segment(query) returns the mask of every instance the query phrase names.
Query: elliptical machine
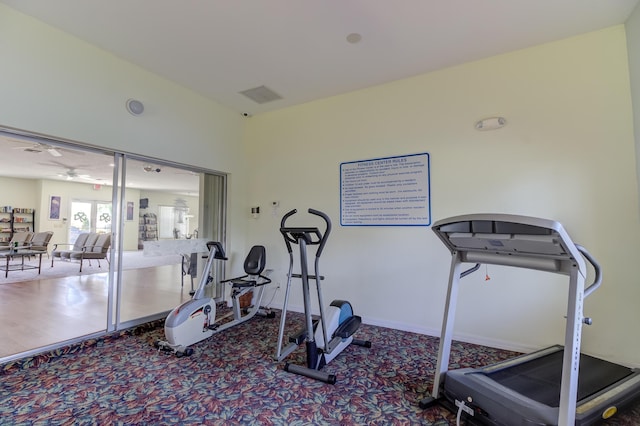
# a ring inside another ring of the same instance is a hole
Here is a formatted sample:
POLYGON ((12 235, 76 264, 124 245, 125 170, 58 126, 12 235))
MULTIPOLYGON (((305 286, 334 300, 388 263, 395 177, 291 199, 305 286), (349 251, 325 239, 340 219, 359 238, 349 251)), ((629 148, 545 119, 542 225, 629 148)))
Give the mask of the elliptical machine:
POLYGON ((223 247, 219 242, 210 241, 206 244, 209 251, 207 262, 204 268, 200 282, 191 300, 184 302, 173 310, 166 318, 164 328, 166 341, 156 341, 155 346, 159 349, 175 353, 179 357, 192 355, 194 350, 188 346, 194 344, 222 331, 251 319, 257 314, 271 318, 276 317, 273 312, 263 310, 260 305, 265 285, 271 282, 269 278, 261 275, 266 265, 266 258, 265 247, 257 245, 252 247, 244 263, 245 276, 220 281, 220 284, 231 283, 232 287, 232 312, 216 319, 216 303, 215 299, 205 296, 205 287, 213 281, 212 267, 214 260, 227 260, 223 247), (240 305, 240 297, 253 290, 257 291, 253 296, 254 302, 249 308, 243 309, 240 305), (221 322, 232 315, 233 319, 223 323, 221 322))
POLYGON ((353 315, 353 309, 348 301, 334 300, 325 312, 321 291, 320 281, 325 278, 319 274, 319 260, 331 230, 331 221, 325 213, 309 208, 308 213, 318 216, 324 220, 326 226, 323 233, 316 227, 287 227, 285 222, 298 211, 294 208, 282 217, 280 231, 284 238, 290 258, 287 284, 279 329, 276 359, 282 361, 304 342, 306 346, 306 366, 285 363, 284 370, 333 384, 336 382, 336 376, 320 370, 348 346, 353 343, 360 346, 371 347, 371 342, 354 339, 353 335, 361 323, 361 317, 353 315), (284 332, 292 278, 300 278, 302 282, 305 322, 305 326, 289 339, 289 344, 283 348, 284 332), (315 321, 312 316, 309 280, 314 280, 316 284, 320 316, 315 321), (309 274, 307 259, 307 249, 308 245, 317 245, 313 274, 309 274), (300 260, 300 274, 293 274, 294 261, 292 244, 298 245, 300 260))

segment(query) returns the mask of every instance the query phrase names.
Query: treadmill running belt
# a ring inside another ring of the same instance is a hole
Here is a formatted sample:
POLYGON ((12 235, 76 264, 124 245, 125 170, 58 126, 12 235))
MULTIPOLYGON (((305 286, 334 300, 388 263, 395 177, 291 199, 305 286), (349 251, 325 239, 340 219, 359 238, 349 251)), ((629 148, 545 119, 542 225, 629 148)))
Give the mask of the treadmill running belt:
MULTIPOLYGON (((563 349, 551 354, 500 370, 489 373, 480 373, 505 386, 531 399, 551 407, 559 407, 563 357, 563 349)), ((581 354, 578 384, 578 402, 602 390, 608 386, 632 374, 632 369, 586 355, 581 354)))

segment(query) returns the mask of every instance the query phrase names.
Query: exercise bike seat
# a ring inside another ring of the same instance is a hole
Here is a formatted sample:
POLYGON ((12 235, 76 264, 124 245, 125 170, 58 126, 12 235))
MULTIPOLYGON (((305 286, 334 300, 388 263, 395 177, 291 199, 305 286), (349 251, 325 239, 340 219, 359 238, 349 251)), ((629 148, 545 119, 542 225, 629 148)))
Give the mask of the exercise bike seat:
POLYGON ((255 287, 268 284, 272 281, 267 277, 261 275, 266 265, 266 250, 264 246, 256 245, 251 248, 244 262, 244 267, 245 275, 242 276, 221 281, 223 283, 231 283, 234 288, 255 287))

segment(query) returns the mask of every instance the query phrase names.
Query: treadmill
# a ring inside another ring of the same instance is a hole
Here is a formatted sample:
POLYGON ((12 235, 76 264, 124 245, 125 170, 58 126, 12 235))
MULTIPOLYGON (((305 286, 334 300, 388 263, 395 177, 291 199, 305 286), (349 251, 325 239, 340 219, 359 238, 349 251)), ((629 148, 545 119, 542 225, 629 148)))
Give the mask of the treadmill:
POLYGON ((550 220, 524 216, 501 214, 471 214, 440 220, 433 225, 432 229, 452 253, 449 282, 432 395, 419 402, 423 409, 440 402, 458 411, 458 420, 462 414, 473 423, 496 425, 589 425, 609 418, 640 397, 640 371, 622 366, 580 353, 582 324, 591 324, 591 319, 583 317, 583 301, 599 287, 602 279, 600 266, 586 249, 573 242, 560 223, 550 220), (460 279, 478 269, 482 263, 532 269, 567 275, 569 279, 569 293, 564 347, 559 345, 544 349, 492 365, 476 369, 468 368, 448 371, 457 295, 460 279), (585 288, 587 260, 595 272, 594 282, 585 288), (463 272, 463 263, 476 264, 463 272))

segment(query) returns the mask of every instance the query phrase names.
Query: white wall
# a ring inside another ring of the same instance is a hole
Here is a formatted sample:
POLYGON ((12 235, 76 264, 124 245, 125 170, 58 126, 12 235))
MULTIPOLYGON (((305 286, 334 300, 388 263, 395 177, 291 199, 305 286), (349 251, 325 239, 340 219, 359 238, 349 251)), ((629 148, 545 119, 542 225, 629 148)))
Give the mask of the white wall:
MULTIPOLYGON (((0 206, 10 205, 14 207, 35 209, 35 232, 54 231, 50 244, 67 243, 70 221, 62 220, 65 218, 69 219, 69 211, 72 200, 112 201, 112 188, 108 186, 103 186, 99 189, 95 188, 93 184, 61 181, 11 178, 5 177, 0 177, 0 187, 2 191, 0 198, 0 206), (49 219, 49 201, 51 196, 61 196, 60 220, 49 219)), ((124 250, 137 250, 138 226, 138 209, 139 191, 135 189, 127 189, 127 201, 134 201, 134 222, 125 221, 124 232, 124 250)))
MULTIPOLYGON (((5 206, 11 206, 11 208, 36 208, 34 195, 38 190, 38 186, 36 181, 27 179, 13 179, 5 178, 0 176, 0 209, 4 210, 5 206)), ((0 233, 0 239, 2 242, 9 240, 11 234, 5 233, 0 233)), ((10 230, 10 224, 5 222, 0 225, 0 229, 5 230, 10 230)), ((11 217, 6 214, 0 214, 0 220, 7 220, 11 217)), ((36 227, 38 225, 36 220, 36 227)))
POLYGON ((194 216, 189 219, 189 233, 193 234, 193 231, 198 228, 198 211, 199 201, 198 197, 182 195, 178 195, 164 192, 144 190, 140 192, 140 198, 148 198, 149 202, 149 207, 140 211, 140 213, 153 213, 157 215, 159 210, 158 205, 173 206, 178 198, 184 200, 186 205, 189 209, 189 215, 194 216))
MULTIPOLYGON (((51 180, 42 180, 38 199, 37 216, 38 230, 43 231, 54 231, 51 244, 69 242, 68 234, 71 223, 70 211, 72 201, 101 201, 110 203, 112 199, 112 187, 104 185, 97 189, 91 183, 70 182, 51 180), (50 196, 61 196, 60 214, 61 220, 54 220, 48 219, 50 196)), ((126 189, 126 201, 133 201, 135 206, 134 215, 134 221, 124 221, 124 227, 123 250, 137 250, 138 228, 138 207, 139 191, 135 189, 126 189)))
POLYGON ((244 234, 246 222, 244 212, 247 176, 241 143, 245 120, 241 115, 180 86, 172 83, 71 36, 0 4, 0 56, 3 62, 0 77, 0 126, 12 127, 126 152, 130 152, 205 168, 209 170, 229 173, 228 250, 245 253, 244 234), (145 104, 145 113, 135 118, 125 110, 125 101, 130 98, 137 98, 145 104))
POLYGON ((20 208, 37 208, 36 203, 37 199, 35 194, 38 190, 38 185, 36 180, 28 179, 17 179, 4 177, 0 176, 0 207, 9 206, 20 208))
MULTIPOLYGON (((450 259, 449 254, 429 228, 395 227, 339 227, 339 163, 347 161, 426 152, 431 154, 432 213, 434 220, 474 212, 499 212, 543 217, 561 221, 575 240, 587 247, 604 267, 605 285, 586 302, 586 315, 593 316, 595 325, 584 329, 584 350, 615 360, 640 365, 640 340, 633 338, 640 316, 636 307, 640 294, 635 267, 640 237, 629 80, 624 26, 616 27, 352 93, 252 117, 245 139, 251 162, 250 204, 262 206, 262 217, 249 223, 249 244, 261 242, 268 248, 268 262, 279 282, 284 285, 288 258, 278 229, 280 217, 292 207, 304 212, 310 207, 325 211, 333 219, 334 229, 322 258, 326 304, 334 298, 348 298, 367 322, 439 335, 450 259), (493 115, 505 116, 509 125, 495 132, 474 131, 476 120, 493 115), (275 199, 281 204, 274 216, 269 205, 275 199)), ((460 295, 456 329, 458 338, 526 350, 564 341, 567 279, 543 273, 489 267, 490 281, 485 282, 485 270, 466 279, 460 295)), ((297 282, 293 304, 302 304, 297 282)))

